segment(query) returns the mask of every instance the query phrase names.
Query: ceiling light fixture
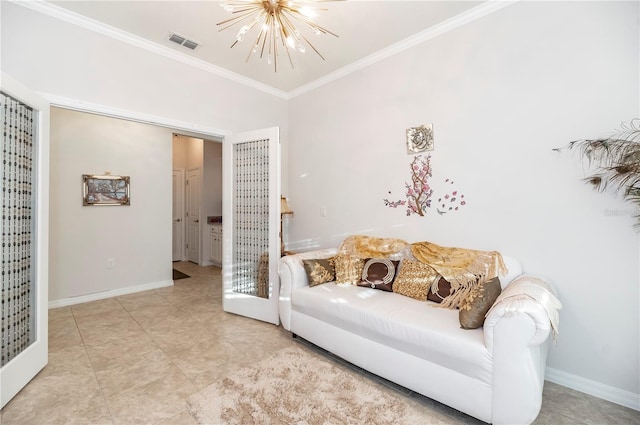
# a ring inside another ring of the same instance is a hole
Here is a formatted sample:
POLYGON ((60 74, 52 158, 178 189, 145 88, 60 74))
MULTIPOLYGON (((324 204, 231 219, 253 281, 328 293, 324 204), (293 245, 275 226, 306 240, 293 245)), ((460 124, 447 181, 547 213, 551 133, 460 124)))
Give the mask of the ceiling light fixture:
POLYGON ((245 22, 236 35, 236 39, 231 48, 243 40, 248 32, 257 27, 259 31, 252 45, 246 60, 247 63, 251 56, 259 53, 260 59, 266 56, 269 64, 274 63, 274 72, 277 72, 277 56, 284 50, 293 69, 293 61, 291 55, 291 49, 304 53, 307 45, 324 60, 323 56, 302 32, 295 25, 307 27, 316 34, 328 34, 338 37, 336 34, 314 23, 312 19, 317 16, 317 11, 326 9, 317 8, 317 3, 329 1, 341 1, 339 0, 229 0, 221 3, 222 8, 236 16, 218 23, 217 26, 224 26, 218 31, 222 31, 241 22, 245 22))

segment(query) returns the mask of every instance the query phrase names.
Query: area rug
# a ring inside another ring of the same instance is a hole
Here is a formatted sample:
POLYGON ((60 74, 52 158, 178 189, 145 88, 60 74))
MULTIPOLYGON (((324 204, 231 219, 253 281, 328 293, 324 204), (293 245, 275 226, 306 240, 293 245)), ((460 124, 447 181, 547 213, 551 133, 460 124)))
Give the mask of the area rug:
POLYGON ((189 278, 190 276, 184 273, 179 271, 180 270, 173 269, 173 281, 186 278, 189 278))
POLYGON ((236 424, 240 425, 255 424, 293 424, 302 425, 355 424, 377 425, 402 424, 439 424, 450 423, 444 416, 377 382, 308 349, 296 346, 283 349, 250 367, 244 368, 230 374, 224 378, 188 398, 189 412, 200 425, 236 424))

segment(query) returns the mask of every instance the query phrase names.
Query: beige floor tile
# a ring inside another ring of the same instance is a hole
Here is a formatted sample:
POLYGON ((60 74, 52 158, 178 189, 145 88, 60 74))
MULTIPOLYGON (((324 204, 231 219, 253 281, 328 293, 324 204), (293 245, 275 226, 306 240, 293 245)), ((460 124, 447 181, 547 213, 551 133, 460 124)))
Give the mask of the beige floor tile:
POLYGON ((292 338, 281 333, 276 327, 270 331, 268 330, 261 333, 239 333, 232 335, 226 335, 225 339, 243 354, 239 359, 242 363, 252 363, 261 360, 264 356, 275 352, 294 343, 292 338))
POLYGON ((177 306, 181 305, 198 303, 202 301, 202 294, 187 287, 186 287, 167 293, 160 295, 172 304, 177 306))
POLYGON ((63 318, 49 319, 48 336, 48 347, 50 352, 56 351, 74 345, 82 345, 83 343, 81 336, 73 316, 63 318))
POLYGON ((171 304, 163 297, 157 294, 155 291, 151 290, 133 294, 117 297, 117 299, 124 309, 131 313, 133 311, 150 306, 171 306, 171 304))
POLYGON ((173 362, 198 389, 202 389, 214 382, 214 378, 218 378, 224 376, 221 372, 227 371, 226 363, 236 363, 238 359, 242 357, 242 353, 223 339, 218 338, 214 338, 193 344, 187 348, 174 352, 169 355, 173 362))
POLYGON ((171 354, 183 350, 194 343, 194 341, 200 341, 209 339, 215 337, 217 334, 215 330, 192 326, 192 322, 176 327, 175 326, 165 329, 156 329, 147 331, 149 335, 156 345, 166 353, 171 354))
POLYGON ((246 366, 245 364, 233 362, 227 362, 213 369, 206 370, 195 375, 190 378, 191 382, 200 390, 201 390, 223 379, 228 375, 246 366))
POLYGON ((557 384, 546 381, 543 394, 543 403, 542 408, 544 412, 542 416, 543 419, 548 416, 555 417, 568 417, 580 424, 590 425, 611 424, 640 425, 640 412, 564 387, 557 384))
POLYGON ((37 376, 41 378, 48 376, 94 376, 93 370, 85 349, 83 345, 72 345, 49 353, 48 358, 48 363, 37 376))
POLYGON ((67 374, 44 374, 35 377, 2 411, 4 425, 19 424, 59 424, 76 423, 107 424, 111 423, 111 417, 103 396, 93 375, 67 374))
POLYGON ((231 315, 231 313, 224 312, 219 306, 214 308, 203 308, 187 309, 183 310, 195 321, 199 322, 203 325, 214 329, 218 329, 223 326, 222 322, 226 321, 231 315))
POLYGON ((138 339, 143 339, 147 337, 146 333, 142 327, 131 318, 130 323, 125 323, 115 326, 103 325, 80 328, 80 333, 86 346, 97 346, 109 343, 124 343, 127 341, 138 339))
POLYGON ((158 349, 159 348, 146 333, 134 338, 126 338, 119 340, 111 340, 98 345, 88 345, 85 347, 93 368, 96 372, 115 367, 125 362, 132 362, 148 353, 158 349))
POLYGON ((53 320, 60 318, 73 318, 73 314, 72 310, 70 306, 66 307, 63 307, 51 309, 48 310, 48 317, 50 321, 53 320))
POLYGON ((538 416, 535 420, 532 425, 575 425, 579 424, 575 419, 565 415, 560 412, 555 412, 546 409, 542 409, 538 416))
POLYGON ((123 308, 116 298, 107 299, 75 305, 71 307, 73 314, 76 319, 97 315, 101 315, 107 313, 116 313, 123 312, 123 308))
POLYGON ((176 366, 160 349, 155 350, 135 357, 127 357, 114 361, 106 368, 95 372, 100 387, 108 400, 123 392, 131 392, 145 386, 151 382, 173 374, 182 374, 176 366))
MULTIPOLYGON (((178 316, 182 313, 177 307, 165 300, 166 304, 149 305, 130 311, 132 317, 140 326, 144 328, 146 324, 152 323, 167 317, 178 316)), ((183 320, 188 320, 188 317, 183 317, 183 320)))
POLYGON ((114 423, 118 425, 131 424, 154 424, 161 421, 166 421, 184 413, 186 409, 186 399, 197 391, 196 387, 190 382, 186 378, 181 372, 177 371, 147 383, 143 386, 136 387, 127 391, 119 392, 111 396, 107 396, 107 402, 114 419, 114 423))
POLYGON ((181 413, 166 419, 159 419, 154 421, 154 425, 198 425, 197 421, 185 410, 181 413))
POLYGON ((91 317, 80 318, 76 320, 81 335, 86 343, 93 343, 93 339, 99 340, 103 336, 106 338, 112 338, 118 335, 123 335, 143 331, 140 326, 128 312, 123 309, 121 313, 113 313, 89 316, 91 317))

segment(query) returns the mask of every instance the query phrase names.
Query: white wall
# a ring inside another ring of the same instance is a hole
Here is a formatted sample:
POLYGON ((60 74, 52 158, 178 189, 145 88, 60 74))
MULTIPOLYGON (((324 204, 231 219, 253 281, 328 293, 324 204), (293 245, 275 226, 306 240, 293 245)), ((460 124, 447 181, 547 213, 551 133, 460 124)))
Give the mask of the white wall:
POLYGON ((639 116, 639 53, 638 2, 521 2, 289 101, 289 202, 296 215, 287 222, 289 250, 336 245, 347 235, 357 233, 399 237, 411 241, 428 240, 445 245, 498 250, 521 259, 527 271, 545 274, 555 281, 563 305, 558 345, 551 349, 548 365, 565 381, 573 379, 583 386, 594 384, 637 406, 640 391, 638 234, 632 229, 634 208, 610 194, 597 194, 580 180, 585 176, 577 154, 556 154, 551 150, 575 139, 602 136, 619 127, 620 123, 639 116), (469 203, 456 213, 440 215, 432 208, 427 217, 406 216, 404 209, 385 207, 383 198, 404 199, 404 182, 410 179, 404 129, 426 123, 434 124, 435 144, 432 160, 434 185, 452 178, 469 203), (326 205, 327 217, 321 217, 321 207, 326 205))
MULTIPOLYGON (((187 123, 195 128, 214 128, 232 132, 279 126, 282 134, 286 135, 287 124, 286 101, 184 64, 39 13, 10 2, 0 3, 0 68, 33 90, 56 97, 71 99, 76 104, 93 104, 159 118, 163 121, 187 123)), ((107 247, 102 245, 102 231, 94 231, 96 224, 92 221, 68 222, 57 230, 52 231, 52 247, 59 246, 66 248, 53 254, 60 265, 53 266, 50 287, 50 300, 59 300, 64 297, 88 295, 120 285, 141 285, 169 279, 171 262, 171 235, 150 224, 170 213, 170 205, 161 211, 145 211, 146 217, 136 216, 134 221, 146 229, 153 229, 155 237, 149 240, 147 232, 136 236, 134 243, 145 256, 145 264, 163 265, 153 269, 143 266, 137 273, 126 275, 129 250, 117 255, 113 252, 126 242, 111 240, 107 247), (116 258, 116 269, 95 279, 87 279, 88 272, 64 266, 77 266, 73 257, 82 257, 82 266, 103 269, 107 256, 116 258), (75 234, 82 241, 70 250, 65 238, 75 234)), ((66 207, 80 215, 86 211, 78 207, 80 192, 80 174, 87 172, 100 172, 106 170, 126 174, 128 169, 138 171, 139 161, 167 154, 166 184, 160 196, 169 196, 171 184, 171 130, 155 129, 161 134, 168 134, 166 150, 161 145, 155 146, 159 151, 146 151, 149 145, 120 140, 113 152, 106 144, 108 140, 95 137, 88 127, 77 152, 60 152, 60 155, 72 155, 73 165, 56 179, 70 179, 72 170, 75 174, 69 194, 74 201, 60 204, 55 220, 66 220, 66 207), (129 154, 141 154, 141 158, 129 158, 129 154), (99 158, 96 152, 104 153, 104 158, 99 158)), ((153 191, 139 192, 144 178, 132 176, 132 210, 141 206, 137 204, 153 191)), ((110 213, 119 218, 127 209, 118 207, 110 213)), ((101 219, 109 210, 101 210, 95 213, 101 219)), ((60 124, 52 116, 52 127, 60 124)), ((132 255, 132 261, 140 258, 132 255)))
POLYGON ((203 161, 202 188, 202 221, 201 232, 203 260, 203 265, 209 265, 214 264, 210 261, 211 255, 211 226, 206 224, 206 218, 209 216, 222 216, 222 144, 218 142, 205 140, 203 146, 203 161))
POLYGON ((1 51, 0 64, 3 70, 36 91, 107 106, 233 132, 277 126, 286 134, 286 101, 271 95, 122 42, 39 13, 10 2, 2 1, 1 6, 1 51))
POLYGON ((161 286, 171 283, 171 190, 172 144, 172 133, 168 129, 52 107, 50 132, 51 150, 50 181, 50 251, 49 299, 55 303, 71 298, 142 285, 161 286), (113 174, 131 176, 131 206, 82 206, 82 174, 102 174, 106 172, 113 174), (115 259, 115 268, 107 269, 107 258, 115 259))
POLYGON ((217 142, 209 141, 204 141, 204 162, 203 185, 203 216, 218 216, 222 215, 222 144, 217 142))
POLYGON ((172 145, 173 159, 172 158, 173 169, 178 170, 184 170, 186 173, 187 165, 187 144, 183 140, 182 136, 175 134, 174 133, 172 145))

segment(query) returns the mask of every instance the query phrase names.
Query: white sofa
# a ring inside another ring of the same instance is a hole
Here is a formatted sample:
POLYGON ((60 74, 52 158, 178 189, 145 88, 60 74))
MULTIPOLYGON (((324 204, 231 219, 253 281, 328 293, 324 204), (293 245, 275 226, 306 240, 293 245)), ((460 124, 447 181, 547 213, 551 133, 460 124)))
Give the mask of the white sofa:
MULTIPOLYGON (((332 282, 310 287, 301 259, 329 258, 337 253, 337 249, 325 249, 282 257, 279 266, 281 285, 279 303, 280 318, 284 328, 366 370, 486 422, 497 424, 528 424, 534 421, 540 411, 546 359, 552 332, 549 316, 544 307, 533 299, 520 297, 517 306, 510 306, 508 299, 496 304, 487 316, 483 327, 471 330, 461 329, 457 310, 442 308, 430 301, 420 301, 395 293, 355 286, 339 286, 332 282)), ((509 273, 499 277, 503 288, 523 272, 518 260, 504 257, 509 273)))

